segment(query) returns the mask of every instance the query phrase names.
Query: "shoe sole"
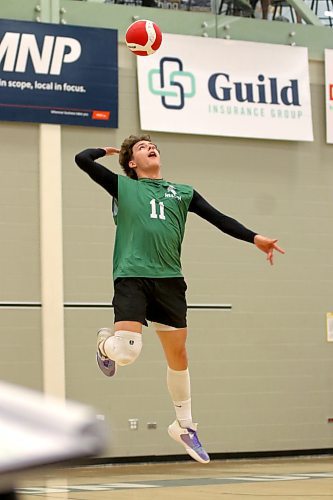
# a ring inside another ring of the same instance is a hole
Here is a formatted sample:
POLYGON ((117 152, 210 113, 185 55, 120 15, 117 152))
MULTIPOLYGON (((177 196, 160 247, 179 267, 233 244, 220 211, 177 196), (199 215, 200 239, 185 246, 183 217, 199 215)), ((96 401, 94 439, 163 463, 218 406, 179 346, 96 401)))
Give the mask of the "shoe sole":
POLYGON ((99 368, 105 376, 110 377, 114 376, 116 372, 116 364, 114 361, 113 367, 110 369, 106 368, 101 358, 98 353, 96 353, 96 357, 97 363, 99 368))
POLYGON ((105 341, 108 337, 113 335, 115 333, 112 333, 110 329, 106 328, 101 328, 97 333, 97 345, 96 360, 99 368, 105 376, 110 377, 114 376, 116 372, 116 363, 114 362, 113 366, 111 369, 105 367, 104 363, 99 351, 99 345, 103 340, 105 341), (101 336, 105 338, 100 338, 100 332, 101 332, 104 331, 110 332, 110 335, 107 335, 101 336))
POLYGON ((210 462, 210 458, 209 460, 205 460, 200 457, 193 449, 188 447, 181 439, 178 434, 173 434, 173 430, 169 427, 168 429, 168 433, 170 437, 183 446, 188 454, 196 461, 201 463, 206 464, 210 462))

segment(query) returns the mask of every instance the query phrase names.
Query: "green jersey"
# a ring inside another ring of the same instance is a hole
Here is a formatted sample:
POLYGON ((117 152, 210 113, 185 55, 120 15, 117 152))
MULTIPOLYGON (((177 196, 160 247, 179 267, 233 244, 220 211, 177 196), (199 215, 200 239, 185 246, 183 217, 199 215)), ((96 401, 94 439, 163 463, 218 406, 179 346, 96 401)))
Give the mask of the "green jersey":
POLYGON ((121 277, 138 277, 157 278, 182 277, 180 255, 181 257, 181 245, 183 240, 188 209, 193 196, 193 188, 187 185, 171 183, 163 179, 143 179, 135 180, 118 175, 118 199, 115 205, 114 218, 117 226, 113 262, 113 271, 114 279, 121 277))

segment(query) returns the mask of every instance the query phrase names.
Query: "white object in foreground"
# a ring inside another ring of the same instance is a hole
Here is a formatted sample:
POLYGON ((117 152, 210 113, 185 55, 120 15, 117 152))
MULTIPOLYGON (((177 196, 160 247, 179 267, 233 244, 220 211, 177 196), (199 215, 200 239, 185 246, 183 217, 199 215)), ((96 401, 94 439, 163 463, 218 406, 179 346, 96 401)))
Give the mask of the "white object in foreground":
POLYGON ((44 465, 65 461, 70 459, 95 455, 103 451, 106 441, 106 427, 104 422, 96 418, 96 413, 94 409, 74 402, 62 401, 28 389, 0 382, 0 490, 7 485, 9 479, 15 477, 21 471, 44 465))

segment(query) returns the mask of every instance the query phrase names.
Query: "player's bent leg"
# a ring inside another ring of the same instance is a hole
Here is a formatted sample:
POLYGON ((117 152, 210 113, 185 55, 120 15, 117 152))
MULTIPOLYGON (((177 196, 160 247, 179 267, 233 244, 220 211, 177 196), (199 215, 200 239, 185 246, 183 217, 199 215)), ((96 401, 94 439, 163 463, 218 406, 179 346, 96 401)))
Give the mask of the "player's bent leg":
MULTIPOLYGON (((117 360, 114 354, 114 350, 111 350, 112 357, 108 355, 105 351, 104 346, 108 339, 115 336, 115 333, 109 328, 103 328, 98 331, 97 336, 97 363, 103 374, 109 377, 115 375, 117 367, 117 360)), ((142 330, 142 324, 138 322, 130 321, 119 321, 121 322, 116 322, 114 326, 116 331, 120 331, 123 330, 128 331, 131 333, 140 333, 142 330)), ((138 342, 134 342, 136 350, 138 346, 138 342)), ((120 359, 120 361, 126 361, 126 359, 120 359)), ((131 354, 133 355, 133 351, 131 354)))
POLYGON ((103 350, 108 358, 114 360, 118 365, 123 366, 131 364, 137 359, 140 354, 142 347, 142 337, 141 333, 124 330, 116 330, 113 336, 109 336, 103 343, 103 350))

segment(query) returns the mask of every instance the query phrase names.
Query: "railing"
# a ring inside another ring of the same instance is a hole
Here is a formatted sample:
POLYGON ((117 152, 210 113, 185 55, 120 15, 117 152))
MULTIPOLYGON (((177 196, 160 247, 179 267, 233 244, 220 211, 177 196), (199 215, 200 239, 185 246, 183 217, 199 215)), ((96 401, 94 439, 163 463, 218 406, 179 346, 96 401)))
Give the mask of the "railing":
MULTIPOLYGON (((108 302, 64 302, 64 308, 69 309, 112 309, 113 307, 112 303, 108 302)), ((41 302, 27 302, 21 301, 16 302, 13 301, 9 302, 0 302, 0 309, 30 309, 41 308, 42 306, 41 302)), ((205 303, 207 304, 191 303, 193 304, 188 304, 187 308, 190 310, 232 310, 232 304, 213 304, 205 303)))
MULTIPOLYGON (((177 10, 189 11, 210 12, 220 15, 229 15, 254 18, 265 19, 273 21, 297 23, 305 23, 301 16, 294 7, 285 0, 217 0, 217 2, 211 2, 211 0, 80 0, 83 1, 88 1, 96 3, 113 4, 133 6, 139 6, 177 10)), ((308 0, 303 3, 313 11, 324 26, 333 26, 333 0, 308 0)))

